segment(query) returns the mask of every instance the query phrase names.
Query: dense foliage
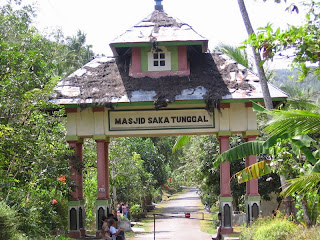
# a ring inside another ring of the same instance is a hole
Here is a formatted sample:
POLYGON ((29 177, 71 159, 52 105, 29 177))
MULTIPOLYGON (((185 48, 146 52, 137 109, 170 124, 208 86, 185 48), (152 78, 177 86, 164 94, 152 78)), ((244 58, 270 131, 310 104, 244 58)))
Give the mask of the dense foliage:
MULTIPOLYGON (((33 10, 30 6, 18 7, 12 3, 0 7, 0 153, 0 200, 10 207, 15 209, 16 227, 34 239, 38 235, 47 235, 52 231, 67 226, 67 213, 66 202, 68 198, 69 187, 68 180, 69 168, 67 160, 72 154, 63 140, 65 135, 64 120, 64 111, 49 102, 52 89, 61 74, 73 71, 89 59, 83 57, 81 62, 65 65, 63 57, 67 55, 73 45, 51 41, 39 34, 35 28, 31 26, 33 10), (63 71, 58 71, 59 66, 65 66, 63 71), (62 180, 61 176, 65 176, 66 180, 62 180)), ((78 35, 74 38, 85 38, 85 35, 78 35)), ((80 49, 88 49, 81 45, 80 49)))
POLYGON ((315 73, 319 80, 320 68, 318 64, 320 59, 320 19, 319 15, 320 11, 320 3, 317 1, 311 0, 301 1, 300 5, 292 4, 288 10, 294 11, 298 13, 300 8, 307 6, 307 11, 304 24, 300 26, 290 26, 286 29, 273 29, 271 24, 268 24, 265 28, 260 28, 258 34, 251 34, 246 42, 254 46, 262 52, 264 59, 261 63, 262 65, 266 60, 271 59, 276 55, 284 56, 288 58, 292 58, 293 67, 298 67, 300 71, 300 80, 303 80, 310 72, 315 73), (290 50, 288 54, 287 50, 290 50))

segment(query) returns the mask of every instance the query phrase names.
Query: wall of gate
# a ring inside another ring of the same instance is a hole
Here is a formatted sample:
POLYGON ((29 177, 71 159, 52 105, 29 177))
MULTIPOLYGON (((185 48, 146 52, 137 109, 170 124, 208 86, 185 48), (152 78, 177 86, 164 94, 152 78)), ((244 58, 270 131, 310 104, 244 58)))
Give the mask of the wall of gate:
POLYGON ((215 134, 221 132, 241 133, 257 130, 257 124, 256 115, 251 106, 243 102, 225 104, 219 112, 216 108, 213 113, 207 111, 204 104, 185 105, 181 104, 171 105, 165 109, 155 110, 153 106, 115 107, 114 109, 110 109, 103 107, 91 107, 83 109, 77 108, 67 109, 67 135, 70 137, 74 136, 81 137, 90 137, 103 135, 112 137, 127 136, 157 136, 180 135, 215 134))

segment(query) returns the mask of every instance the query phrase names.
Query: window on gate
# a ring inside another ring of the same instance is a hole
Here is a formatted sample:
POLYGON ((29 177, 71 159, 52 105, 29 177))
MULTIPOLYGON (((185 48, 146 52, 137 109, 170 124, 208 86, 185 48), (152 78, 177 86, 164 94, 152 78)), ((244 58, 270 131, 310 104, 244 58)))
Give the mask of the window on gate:
POLYGON ((152 52, 148 52, 148 71, 170 71, 171 69, 171 52, 168 51, 166 47, 159 47, 155 50, 150 51, 152 52))

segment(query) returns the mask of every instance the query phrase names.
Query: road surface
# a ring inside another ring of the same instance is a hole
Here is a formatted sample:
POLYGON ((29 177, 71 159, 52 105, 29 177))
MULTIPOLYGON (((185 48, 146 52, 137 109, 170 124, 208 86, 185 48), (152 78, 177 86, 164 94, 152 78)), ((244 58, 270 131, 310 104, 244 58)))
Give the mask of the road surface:
POLYGON ((135 240, 154 240, 152 239, 161 240, 193 240, 197 239, 206 240, 211 240, 213 236, 211 234, 205 233, 200 231, 200 222, 199 218, 203 218, 201 214, 197 214, 197 212, 203 212, 203 208, 201 206, 199 197, 196 192, 198 188, 189 187, 187 192, 180 195, 174 199, 169 199, 167 203, 163 208, 163 215, 159 216, 156 216, 155 229, 155 233, 152 228, 152 233, 145 233, 136 235, 135 240), (190 213, 190 218, 185 218, 185 213, 190 213))

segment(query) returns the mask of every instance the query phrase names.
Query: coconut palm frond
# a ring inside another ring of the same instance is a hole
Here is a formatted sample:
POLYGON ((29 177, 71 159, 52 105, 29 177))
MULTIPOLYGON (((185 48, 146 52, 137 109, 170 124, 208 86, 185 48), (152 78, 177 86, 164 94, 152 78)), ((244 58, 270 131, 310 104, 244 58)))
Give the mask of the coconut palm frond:
POLYGON ((312 174, 299 177, 299 178, 288 180, 287 182, 289 185, 286 189, 281 192, 281 195, 287 196, 291 195, 295 193, 301 195, 303 195, 307 193, 308 192, 313 191, 319 188, 320 180, 320 173, 312 173, 312 174))
POLYGON ((301 135, 309 133, 315 133, 320 131, 320 114, 310 112, 310 111, 297 110, 287 111, 273 111, 269 113, 274 116, 273 120, 270 123, 264 130, 272 135, 281 135, 286 133, 294 135, 301 135))
POLYGON ((184 146, 189 143, 192 136, 188 135, 186 136, 179 136, 176 141, 174 146, 173 147, 172 151, 173 153, 177 150, 180 149, 184 146))
POLYGON ((287 100, 287 106, 288 104, 291 109, 296 109, 312 111, 316 111, 320 108, 314 104, 310 98, 298 98, 294 97, 296 98, 291 98, 287 100))
POLYGON ((246 52, 242 50, 237 47, 225 44, 221 44, 216 48, 234 60, 242 65, 247 68, 252 69, 252 66, 249 66, 249 62, 248 57, 246 52))
POLYGON ((213 164, 214 168, 219 166, 221 162, 238 160, 244 158, 248 156, 254 155, 265 154, 269 153, 268 149, 267 149, 263 147, 264 141, 251 141, 244 143, 230 149, 226 151, 219 155, 215 162, 213 164))

